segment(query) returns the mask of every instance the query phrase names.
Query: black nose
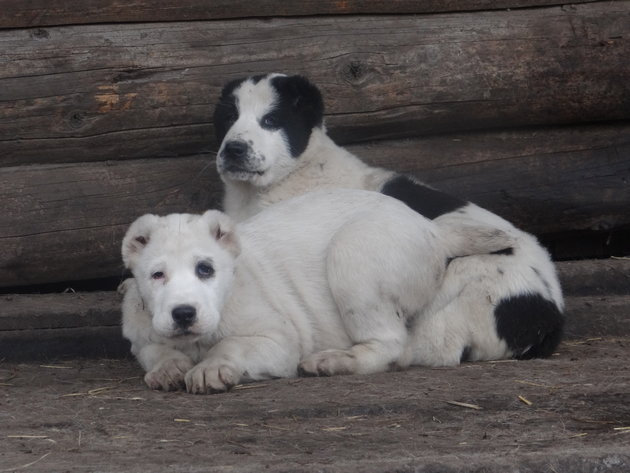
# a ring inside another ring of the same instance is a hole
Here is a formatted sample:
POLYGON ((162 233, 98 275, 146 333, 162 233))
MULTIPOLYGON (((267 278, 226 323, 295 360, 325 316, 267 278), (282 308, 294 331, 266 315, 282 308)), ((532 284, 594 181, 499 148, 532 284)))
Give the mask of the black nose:
POLYGON ((240 160, 247 156, 248 150, 248 144, 242 141, 230 141, 225 144, 223 151, 224 155, 227 159, 240 160))
POLYGON ((195 320, 196 316, 196 309, 189 305, 179 305, 172 310, 172 317, 175 322, 178 326, 182 328, 186 328, 192 325, 195 320))

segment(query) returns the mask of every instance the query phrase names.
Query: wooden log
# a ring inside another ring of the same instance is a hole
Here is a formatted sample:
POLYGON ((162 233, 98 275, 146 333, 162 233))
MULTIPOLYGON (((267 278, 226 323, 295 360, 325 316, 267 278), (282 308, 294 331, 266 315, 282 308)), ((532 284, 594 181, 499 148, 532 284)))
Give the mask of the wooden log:
POLYGON ((78 293, 71 292, 51 294, 8 294, 0 296, 0 331, 17 331, 53 329, 69 329, 87 327, 118 327, 121 322, 120 307, 123 296, 114 291, 99 291, 78 293))
POLYGON ((0 165, 92 161, 186 155, 216 149, 211 126, 211 111, 221 88, 228 79, 276 70, 308 74, 322 89, 328 110, 327 123, 333 137, 344 144, 386 138, 399 138, 476 129, 630 119, 630 36, 630 0, 548 8, 422 16, 330 17, 150 24, 98 25, 0 31, 0 165))
POLYGON ((218 205, 218 199, 221 189, 211 160, 206 155, 192 158, 66 165, 0 168, 0 198, 5 206, 0 218, 0 286, 33 284, 47 282, 95 278, 122 274, 120 255, 120 241, 130 222, 144 213, 199 212, 218 205))
POLYGON ((119 325, 108 327, 89 327, 31 330, 23 331, 0 331, 0 355, 3 359, 20 360, 44 360, 75 357, 90 358, 121 358, 130 357, 130 343, 121 336, 121 329, 119 325))
MULTIPOLYGON (((0 199, 5 205, 0 217, 0 287, 118 276, 122 272, 119 244, 128 224, 143 213, 198 211, 219 206, 222 185, 216 174, 212 155, 186 158, 119 161, 115 162, 27 166, 0 168, 0 199)), ((630 125, 602 125, 573 128, 451 135, 396 142, 378 142, 368 146, 353 146, 349 148, 372 163, 415 174, 430 184, 485 205, 526 230, 538 234, 593 228, 613 229, 630 223, 627 205, 630 200, 630 125)))
MULTIPOLYGON (((120 319, 121 294, 111 291, 101 292, 48 294, 11 294, 0 296, 0 359, 9 360, 48 359, 62 356, 119 357, 129 356, 129 344, 121 338, 120 319)), ((571 340, 591 337, 630 336, 630 260, 610 260, 579 261, 558 263, 557 268, 566 297, 567 307, 566 337, 571 340)))
POLYGON ((501 215, 520 227, 539 235, 584 230, 610 230, 630 223, 628 208, 630 197, 630 125, 620 124, 538 130, 473 133, 432 137, 421 140, 404 140, 353 146, 349 149, 372 164, 413 174, 437 188, 472 201, 501 215))
MULTIPOLYGON (((255 2, 248 0, 199 0, 195 1, 163 0, 153 1, 149 3, 137 2, 121 2, 117 0, 91 0, 87 8, 83 0, 37 0, 26 3, 19 0, 4 0, 0 14, 0 28, 12 28, 97 23, 209 20, 239 18, 326 15, 387 14, 426 13, 525 8, 565 4, 556 0, 425 0, 421 2, 414 0, 398 0, 394 2, 386 0, 354 0, 341 2, 333 0, 297 0, 289 2, 285 0, 259 0, 255 2)), ((584 3, 591 0, 575 0, 571 3, 584 3)))

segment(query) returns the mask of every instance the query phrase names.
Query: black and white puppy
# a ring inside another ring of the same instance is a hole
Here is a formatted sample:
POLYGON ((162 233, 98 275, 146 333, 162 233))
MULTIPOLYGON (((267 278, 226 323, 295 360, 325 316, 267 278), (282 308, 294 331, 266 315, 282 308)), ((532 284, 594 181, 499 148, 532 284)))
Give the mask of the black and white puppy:
POLYGON ((551 356, 560 341, 564 322, 562 293, 554 266, 548 254, 533 236, 518 229, 502 218, 474 204, 431 188, 410 176, 370 166, 329 139, 323 123, 323 101, 320 91, 304 77, 269 74, 232 81, 225 86, 214 113, 217 140, 221 143, 217 158, 217 168, 225 184, 224 211, 238 222, 252 216, 266 207, 292 197, 322 188, 352 188, 379 191, 402 201, 415 211, 438 223, 452 224, 458 221, 470 221, 494 227, 508 233, 516 241, 512 248, 496 254, 458 258, 451 261, 445 276, 445 287, 458 288, 444 304, 414 324, 422 324, 431 342, 416 348, 421 352, 415 355, 428 365, 452 365, 454 360, 482 360, 478 344, 478 335, 472 336, 465 320, 491 318, 496 322, 488 337, 499 337, 508 347, 508 355, 520 359, 551 356))

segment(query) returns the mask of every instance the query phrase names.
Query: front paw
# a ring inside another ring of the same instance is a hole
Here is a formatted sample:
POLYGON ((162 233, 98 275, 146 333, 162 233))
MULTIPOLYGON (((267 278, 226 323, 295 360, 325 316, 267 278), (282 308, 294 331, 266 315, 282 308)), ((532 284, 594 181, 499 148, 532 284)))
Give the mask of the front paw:
POLYGON ((328 376, 346 374, 351 374, 356 372, 356 361, 354 355, 348 351, 342 350, 327 350, 315 353, 309 356, 299 364, 298 371, 301 376, 328 376))
POLYGON ((161 362, 152 370, 146 373, 144 379, 145 383, 152 389, 168 391, 177 390, 185 386, 185 375, 193 366, 192 360, 185 358, 172 358, 161 362))
POLYGON ((198 394, 219 393, 227 391, 237 384, 240 380, 240 376, 236 368, 230 364, 215 362, 208 360, 198 364, 185 374, 185 380, 186 388, 189 393, 198 394))

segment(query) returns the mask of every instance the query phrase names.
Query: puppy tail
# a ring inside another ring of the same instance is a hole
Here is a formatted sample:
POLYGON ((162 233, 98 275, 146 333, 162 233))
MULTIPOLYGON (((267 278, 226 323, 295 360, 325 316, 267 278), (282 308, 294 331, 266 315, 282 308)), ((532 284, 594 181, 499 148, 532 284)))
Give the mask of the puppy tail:
POLYGON ((488 254, 500 254, 509 255, 513 254, 516 243, 516 239, 504 231, 494 227, 476 224, 458 223, 454 224, 442 225, 443 232, 449 258, 465 257, 466 256, 488 254))

